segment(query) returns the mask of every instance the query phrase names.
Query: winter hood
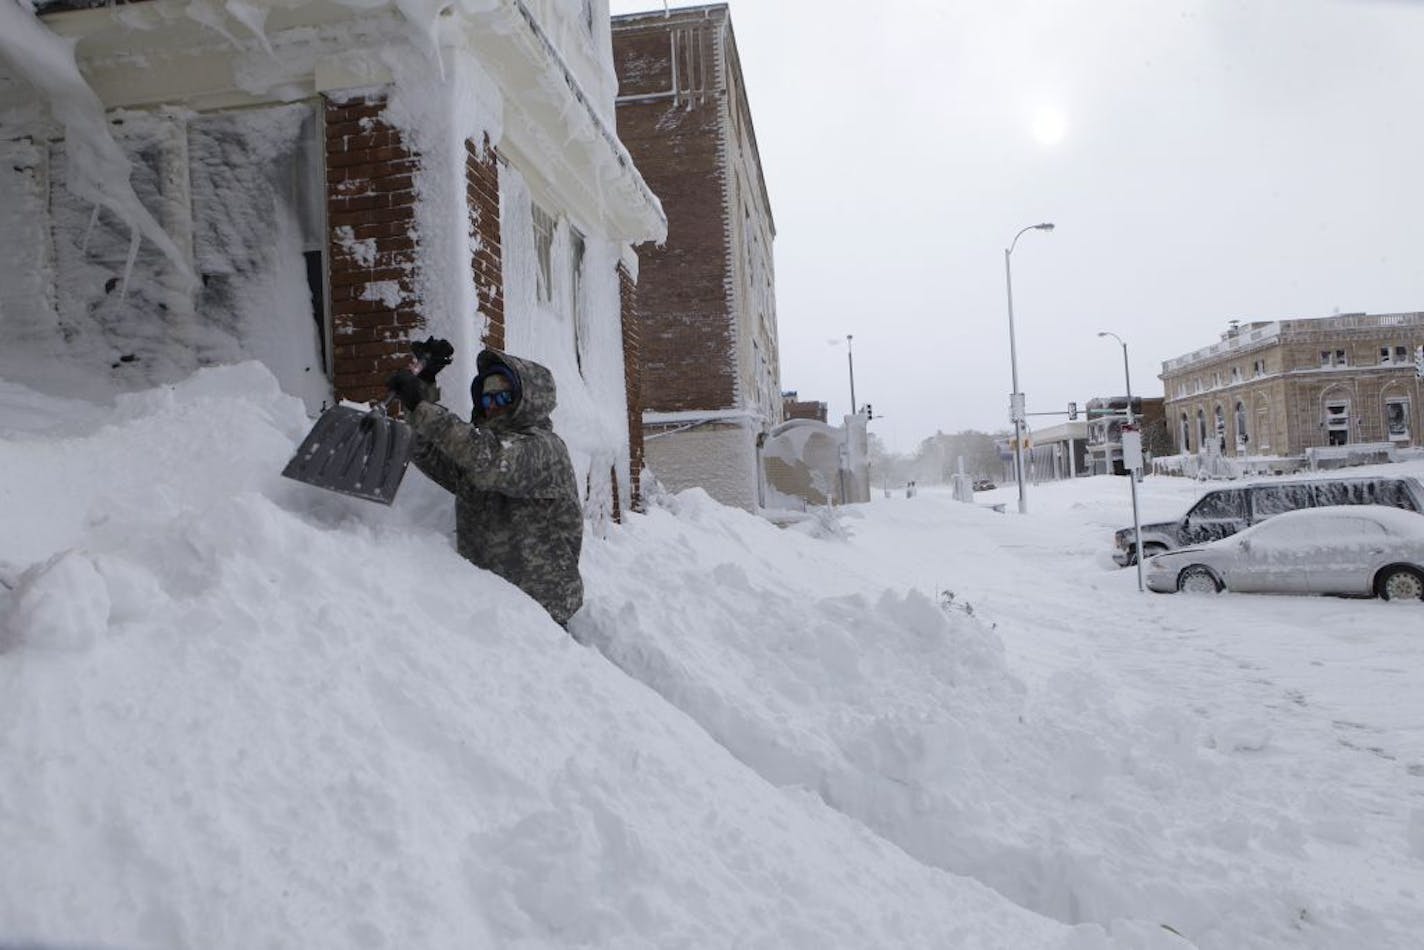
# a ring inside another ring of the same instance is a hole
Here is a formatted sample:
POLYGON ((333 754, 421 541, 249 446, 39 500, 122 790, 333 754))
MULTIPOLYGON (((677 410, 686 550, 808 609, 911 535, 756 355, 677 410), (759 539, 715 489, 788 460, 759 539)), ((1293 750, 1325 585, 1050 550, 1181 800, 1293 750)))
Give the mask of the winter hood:
POLYGON ((550 417, 557 403, 556 387, 552 373, 541 364, 486 348, 476 357, 477 374, 471 386, 475 406, 471 420, 476 424, 492 430, 507 430, 551 427, 550 417), (500 368, 507 370, 513 378, 518 399, 511 411, 493 419, 485 419, 479 407, 479 394, 485 377, 500 368))

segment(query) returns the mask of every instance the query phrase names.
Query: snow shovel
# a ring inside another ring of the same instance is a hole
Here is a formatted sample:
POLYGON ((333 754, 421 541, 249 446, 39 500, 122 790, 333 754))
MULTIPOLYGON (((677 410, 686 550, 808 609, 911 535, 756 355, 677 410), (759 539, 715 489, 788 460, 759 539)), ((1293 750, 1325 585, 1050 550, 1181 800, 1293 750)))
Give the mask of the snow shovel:
MULTIPOLYGON (((389 505, 394 499, 413 452, 413 432, 405 422, 389 418, 387 411, 397 397, 392 392, 382 403, 366 411, 339 405, 324 411, 283 471, 283 475, 318 487, 389 505)), ((454 352, 449 342, 432 337, 424 341, 413 341, 410 345, 414 358, 409 369, 418 375, 429 365, 436 373, 450 362, 454 352)))
POLYGON ((366 411, 340 404, 323 412, 281 475, 318 487, 389 505, 394 499, 412 455, 413 432, 405 422, 388 417, 387 408, 395 398, 394 393, 382 403, 366 411))

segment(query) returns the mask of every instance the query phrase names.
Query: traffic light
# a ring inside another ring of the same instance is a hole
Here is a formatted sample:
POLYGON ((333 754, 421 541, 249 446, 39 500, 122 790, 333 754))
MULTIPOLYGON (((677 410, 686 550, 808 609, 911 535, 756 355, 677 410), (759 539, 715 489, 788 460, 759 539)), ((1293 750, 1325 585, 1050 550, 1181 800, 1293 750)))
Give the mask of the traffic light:
POLYGON ((1076 420, 1078 416, 1078 407, 1076 402, 1068 402, 1068 417, 1070 421, 1076 420))

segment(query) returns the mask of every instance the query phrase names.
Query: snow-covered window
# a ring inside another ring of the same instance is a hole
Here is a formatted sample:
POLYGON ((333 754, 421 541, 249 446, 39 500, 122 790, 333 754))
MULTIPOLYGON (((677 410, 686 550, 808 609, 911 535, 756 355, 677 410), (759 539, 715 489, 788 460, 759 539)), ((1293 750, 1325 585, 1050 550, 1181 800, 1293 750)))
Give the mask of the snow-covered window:
POLYGON ((1232 366, 1230 372, 1231 383, 1235 384, 1240 382, 1242 378, 1240 368, 1237 366, 1232 366))
POLYGON ((1410 400, 1407 396, 1386 399, 1384 404, 1387 438, 1391 441, 1408 441, 1410 437, 1410 400))
POLYGON ((1184 454, 1190 450, 1190 428, 1189 419, 1185 411, 1180 418, 1180 428, 1181 440, 1180 449, 1184 454))
POLYGON ((1247 414, 1246 408, 1243 402, 1237 401, 1235 408, 1236 441, 1238 454, 1244 453, 1246 446, 1249 441, 1247 414))
POLYGON ((575 228, 570 227, 570 286, 571 287, 575 359, 581 372, 584 367, 584 351, 589 342, 588 311, 585 288, 584 271, 586 255, 586 241, 584 235, 575 228))
POLYGON ((553 301, 552 272, 552 247, 555 228, 555 218, 536 203, 531 203, 534 241, 536 253, 536 294, 539 301, 547 304, 553 301))
POLYGON ((1348 401, 1325 403, 1324 424, 1327 431, 1327 445, 1348 445, 1349 437, 1350 414, 1348 401))
POLYGON ((1408 350, 1407 346, 1399 345, 1394 346, 1394 362, 1398 364, 1403 364, 1409 362, 1408 355, 1408 350))
POLYGON ((1198 408, 1197 415, 1198 441, 1198 447, 1199 451, 1206 448, 1208 441, 1208 435, 1204 410, 1198 408))

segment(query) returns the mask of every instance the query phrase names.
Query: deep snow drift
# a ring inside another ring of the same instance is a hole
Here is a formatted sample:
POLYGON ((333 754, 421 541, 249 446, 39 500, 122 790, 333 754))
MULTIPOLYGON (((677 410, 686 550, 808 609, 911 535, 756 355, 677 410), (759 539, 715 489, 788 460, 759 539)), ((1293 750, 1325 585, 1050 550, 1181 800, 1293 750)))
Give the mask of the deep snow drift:
MULTIPOLYGON (((1107 561, 1109 531, 1122 523, 1127 485, 1110 477, 1036 488, 1030 516, 1004 516, 932 491, 860 505, 787 531, 685 492, 585 543, 588 604, 569 637, 519 591, 453 552, 451 499, 413 470, 392 509, 320 492, 277 475, 310 422, 259 363, 205 369, 178 385, 118 397, 111 406, 53 399, 0 381, 0 877, 0 940, 130 947, 764 946, 769 947, 1414 947, 1424 916, 1424 677, 1424 607, 1376 602, 1230 596, 1209 600, 1145 595, 1107 561)), ((1178 512, 1201 486, 1151 478, 1142 487, 1149 514, 1178 512)))

